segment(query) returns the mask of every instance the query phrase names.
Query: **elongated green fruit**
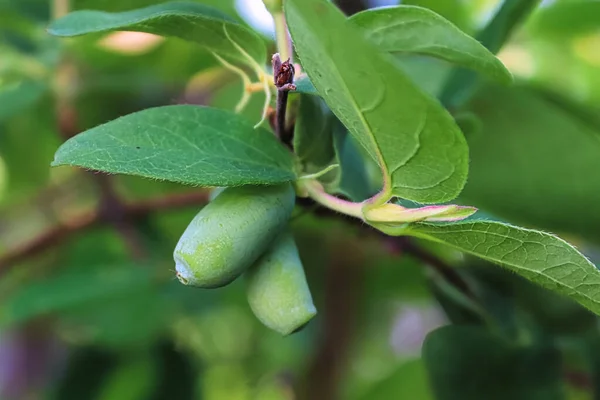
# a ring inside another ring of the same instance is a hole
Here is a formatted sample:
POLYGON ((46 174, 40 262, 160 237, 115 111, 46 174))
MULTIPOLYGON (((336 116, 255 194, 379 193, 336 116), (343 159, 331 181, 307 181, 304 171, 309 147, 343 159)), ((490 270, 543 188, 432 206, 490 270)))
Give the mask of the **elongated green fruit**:
POLYGON ((178 278, 183 284, 205 288, 215 288, 229 284, 255 262, 266 250, 287 225, 295 203, 295 192, 290 184, 264 187, 250 186, 227 188, 199 212, 186 229, 175 248, 174 257, 178 278))
POLYGON ((272 246, 251 268, 247 273, 248 279, 247 296, 250 307, 257 318, 266 326, 284 335, 292 333, 298 330, 308 323, 317 314, 294 240, 290 233, 286 231, 272 246))

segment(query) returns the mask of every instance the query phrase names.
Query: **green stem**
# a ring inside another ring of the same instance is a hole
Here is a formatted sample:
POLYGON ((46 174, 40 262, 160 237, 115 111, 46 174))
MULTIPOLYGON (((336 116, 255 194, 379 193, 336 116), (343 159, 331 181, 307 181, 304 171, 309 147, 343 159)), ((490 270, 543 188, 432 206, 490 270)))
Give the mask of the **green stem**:
POLYGON ((53 0, 51 4, 51 10, 52 18, 54 19, 58 19, 64 16, 69 13, 70 5, 70 0, 53 0))
POLYGON ((363 215, 362 211, 363 203, 356 203, 340 199, 325 192, 323 186, 317 181, 300 181, 301 188, 305 190, 312 199, 318 203, 330 209, 346 215, 352 216, 362 220, 363 219, 363 215))
POLYGON ((292 43, 289 35, 285 18, 283 11, 280 11, 272 13, 274 19, 275 27, 276 38, 277 48, 283 62, 289 59, 293 64, 293 52, 292 43))

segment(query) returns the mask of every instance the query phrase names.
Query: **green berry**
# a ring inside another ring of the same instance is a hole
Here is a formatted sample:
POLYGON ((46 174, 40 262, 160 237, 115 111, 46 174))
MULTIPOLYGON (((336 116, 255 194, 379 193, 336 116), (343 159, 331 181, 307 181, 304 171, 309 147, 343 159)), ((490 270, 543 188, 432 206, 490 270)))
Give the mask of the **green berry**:
POLYGON ((307 324, 317 313, 312 298, 294 240, 290 233, 286 231, 272 246, 251 268, 247 273, 248 281, 247 296, 250 307, 257 318, 266 326, 284 335, 297 331, 307 324))
POLYGON ((234 187, 225 189, 197 214, 186 229, 175 248, 174 257, 178 279, 184 284, 204 288, 217 288, 231 283, 261 256, 286 226, 295 204, 295 192, 290 184, 276 186, 252 186, 234 187))

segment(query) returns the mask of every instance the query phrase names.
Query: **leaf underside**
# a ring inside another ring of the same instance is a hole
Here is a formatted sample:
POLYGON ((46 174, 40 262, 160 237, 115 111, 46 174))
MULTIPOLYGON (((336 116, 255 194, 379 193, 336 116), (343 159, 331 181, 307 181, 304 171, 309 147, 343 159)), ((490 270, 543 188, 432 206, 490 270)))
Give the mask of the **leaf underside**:
POLYGON ((239 50, 235 44, 241 46, 248 55, 260 65, 264 63, 266 56, 266 47, 262 39, 253 32, 239 24, 222 12, 206 5, 188 2, 170 2, 130 11, 115 13, 85 10, 73 12, 53 22, 48 29, 49 33, 57 36, 70 37, 93 33, 98 33, 116 31, 134 31, 150 33, 170 37, 175 37, 195 43, 229 60, 254 66, 239 50))

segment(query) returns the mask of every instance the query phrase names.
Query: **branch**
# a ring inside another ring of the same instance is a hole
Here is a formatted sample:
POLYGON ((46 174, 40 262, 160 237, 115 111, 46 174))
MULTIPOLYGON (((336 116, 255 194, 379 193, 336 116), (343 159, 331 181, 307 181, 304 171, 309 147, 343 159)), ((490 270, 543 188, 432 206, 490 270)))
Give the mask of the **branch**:
POLYGON ((397 249, 418 259, 436 271, 449 283, 456 288, 462 293, 471 299, 476 300, 476 296, 475 295, 467 283, 454 268, 446 263, 446 262, 416 245, 407 237, 390 237, 392 246, 397 246, 397 249))
MULTIPOLYGON (((389 248, 392 253, 399 253, 404 252, 418 259, 428 266, 434 269, 450 284, 469 298, 476 300, 476 296, 468 284, 454 268, 441 259, 414 244, 411 238, 407 237, 394 237, 388 236, 357 219, 336 212, 324 207, 317 207, 314 211, 315 215, 332 218, 342 218, 347 222, 355 225, 368 234, 373 234, 377 235, 389 245, 389 248)), ((314 208, 316 203, 311 198, 298 198, 297 203, 308 208, 314 208)))
POLYGON ((323 317, 317 346, 303 382, 298 389, 300 399, 340 399, 339 382, 347 368, 348 355, 356 329, 357 319, 356 309, 359 305, 364 286, 365 260, 364 250, 358 245, 348 246, 347 242, 333 241, 333 250, 326 270, 324 291, 325 295, 322 313, 323 317))
POLYGON ((126 205, 126 214, 132 217, 137 218, 148 214, 154 212, 165 210, 171 210, 181 208, 185 208, 193 206, 201 206, 206 204, 209 200, 209 195, 208 191, 202 190, 203 191, 198 191, 174 194, 162 197, 137 201, 137 202, 126 205))
MULTIPOLYGON (((102 214, 96 211, 90 211, 41 233, 29 241, 12 249, 0 256, 0 274, 6 273, 13 267, 27 258, 37 255, 54 246, 62 243, 69 239, 72 235, 92 228, 104 223, 111 223, 102 219, 102 214)), ((194 206, 200 206, 208 203, 208 191, 199 191, 172 195, 125 204, 123 218, 130 221, 158 211, 165 211, 194 206)))
POLYGON ((132 220, 127 216, 125 205, 119 197, 115 190, 112 178, 104 173, 95 173, 93 177, 100 190, 100 202, 98 206, 99 218, 104 222, 112 225, 122 239, 133 259, 138 260, 143 259, 147 253, 144 247, 143 239, 132 220))
POLYGON ((294 84, 295 68, 290 59, 282 61, 279 53, 275 53, 272 58, 272 62, 274 81, 275 86, 277 89, 276 114, 275 119, 275 132, 280 141, 291 149, 292 149, 293 130, 288 130, 286 126, 286 116, 289 91, 297 89, 294 84))
POLYGON ((61 243, 70 237, 73 233, 85 230, 93 226, 99 222, 98 214, 94 211, 83 214, 67 222, 43 232, 29 241, 8 251, 0 257, 0 273, 5 273, 13 266, 27 258, 42 252, 51 247, 61 243))

